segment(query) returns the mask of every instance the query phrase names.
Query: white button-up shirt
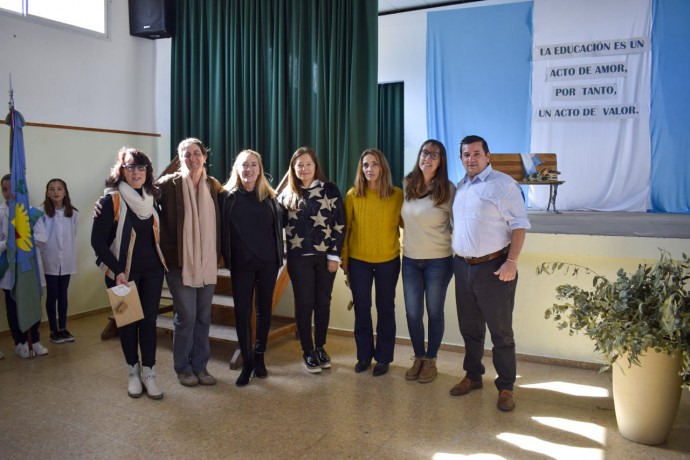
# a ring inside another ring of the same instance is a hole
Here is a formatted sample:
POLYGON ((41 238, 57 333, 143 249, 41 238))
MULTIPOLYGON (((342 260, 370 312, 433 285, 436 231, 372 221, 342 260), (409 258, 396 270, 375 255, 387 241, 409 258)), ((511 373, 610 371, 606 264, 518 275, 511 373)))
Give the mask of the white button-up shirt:
POLYGON ((464 257, 481 257, 499 251, 510 244, 512 230, 521 228, 529 229, 530 225, 522 192, 516 181, 506 174, 493 170, 490 164, 472 179, 467 175, 458 183, 453 206, 454 227, 452 244, 455 254, 464 257))
POLYGON ((77 270, 77 261, 75 244, 77 225, 78 211, 74 210, 71 218, 64 217, 64 209, 55 210, 55 215, 51 218, 44 214, 38 220, 35 227, 35 238, 40 249, 44 272, 48 275, 62 275, 75 274, 77 270))

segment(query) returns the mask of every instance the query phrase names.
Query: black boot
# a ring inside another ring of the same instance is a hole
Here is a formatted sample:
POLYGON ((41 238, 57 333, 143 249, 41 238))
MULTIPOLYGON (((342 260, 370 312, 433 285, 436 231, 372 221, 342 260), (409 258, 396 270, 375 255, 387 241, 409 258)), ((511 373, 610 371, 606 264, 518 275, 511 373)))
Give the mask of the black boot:
POLYGON ((264 352, 253 351, 254 366, 254 370, 256 378, 266 378, 268 374, 267 370, 265 366, 264 357, 264 352))
POLYGON ((242 371, 240 375, 236 381, 236 386, 241 387, 247 385, 254 371, 254 364, 251 360, 243 359, 242 371))

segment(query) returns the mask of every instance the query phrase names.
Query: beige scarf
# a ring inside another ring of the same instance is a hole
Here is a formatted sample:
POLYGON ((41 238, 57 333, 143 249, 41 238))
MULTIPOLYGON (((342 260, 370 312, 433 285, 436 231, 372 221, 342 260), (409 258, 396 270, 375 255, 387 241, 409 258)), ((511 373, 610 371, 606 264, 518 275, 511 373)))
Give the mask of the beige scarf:
POLYGON ((210 284, 217 284, 216 223, 215 207, 207 181, 205 170, 199 182, 198 194, 195 190, 192 178, 186 171, 182 173, 183 200, 184 204, 182 279, 184 285, 197 288, 210 284))

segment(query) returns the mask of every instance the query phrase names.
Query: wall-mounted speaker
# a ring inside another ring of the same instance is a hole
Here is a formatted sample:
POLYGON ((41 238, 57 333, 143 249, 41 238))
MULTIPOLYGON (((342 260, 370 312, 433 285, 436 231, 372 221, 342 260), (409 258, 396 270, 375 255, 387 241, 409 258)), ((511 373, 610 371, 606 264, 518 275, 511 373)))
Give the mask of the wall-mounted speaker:
POLYGON ((151 39, 167 38, 172 36, 174 31, 174 13, 173 0, 129 0, 130 35, 151 39))

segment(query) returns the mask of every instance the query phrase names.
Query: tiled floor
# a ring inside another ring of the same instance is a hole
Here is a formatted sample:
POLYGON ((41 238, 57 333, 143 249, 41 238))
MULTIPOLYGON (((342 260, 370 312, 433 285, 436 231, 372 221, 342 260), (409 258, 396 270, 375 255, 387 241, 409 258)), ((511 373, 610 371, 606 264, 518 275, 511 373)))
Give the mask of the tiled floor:
POLYGON ((489 359, 484 389, 456 398, 447 392, 460 379, 462 354, 442 350, 438 359, 440 376, 429 385, 406 381, 403 374, 410 363, 411 347, 403 345, 396 346, 396 359, 387 375, 375 379, 370 373, 354 374, 355 355, 353 338, 331 335, 327 348, 333 359, 333 368, 318 375, 307 374, 302 367, 298 342, 288 336, 271 345, 266 356, 269 378, 252 380, 246 388, 233 385, 239 371, 230 371, 227 364, 231 346, 214 344, 209 370, 220 382, 214 387, 183 388, 175 379, 168 336, 159 335, 157 372, 165 395, 164 400, 132 399, 126 395, 126 371, 118 339, 100 341, 105 314, 72 320, 69 328, 78 340, 74 344, 53 345, 43 339, 51 354, 26 361, 13 354, 10 337, 0 337, 0 348, 7 357, 0 361, 0 459, 137 458, 308 458, 535 459, 562 458, 585 459, 690 459, 690 392, 684 391, 673 430, 667 443, 657 448, 636 444, 623 439, 616 429, 609 375, 583 370, 523 362, 518 363, 517 409, 507 414, 496 410, 496 392, 490 382, 493 370, 489 359))

